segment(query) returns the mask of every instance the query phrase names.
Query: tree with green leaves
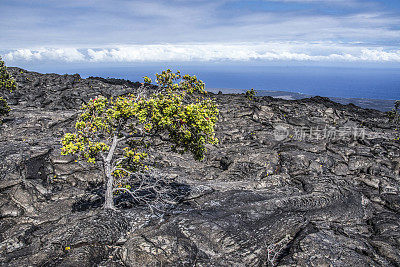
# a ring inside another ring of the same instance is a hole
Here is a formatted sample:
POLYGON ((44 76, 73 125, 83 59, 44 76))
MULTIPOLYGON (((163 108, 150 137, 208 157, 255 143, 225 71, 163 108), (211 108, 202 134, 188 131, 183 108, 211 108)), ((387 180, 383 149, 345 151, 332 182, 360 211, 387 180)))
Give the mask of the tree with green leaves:
POLYGON ((250 89, 252 90, 247 90, 245 94, 245 95, 249 100, 253 100, 256 94, 255 90, 252 88, 250 89))
POLYGON ((396 124, 400 124, 400 100, 396 100, 395 103, 394 108, 390 111, 387 112, 387 114, 389 118, 389 120, 395 123, 396 124))
MULTIPOLYGON (((150 200, 140 194, 147 190, 157 194, 164 184, 153 179, 143 182, 143 180, 132 182, 133 177, 142 177, 148 168, 144 161, 148 155, 149 147, 153 138, 158 138, 171 144, 172 151, 180 153, 190 152, 197 161, 203 159, 207 144, 217 144, 217 140, 214 129, 219 112, 215 102, 206 96, 203 82, 194 76, 184 75, 168 70, 156 75, 158 92, 146 95, 144 91, 134 94, 113 98, 108 98, 101 96, 91 100, 82 106, 82 111, 75 125, 75 132, 65 134, 62 140, 62 155, 70 154, 77 155, 79 159, 94 164, 98 164, 103 168, 106 184, 105 203, 103 208, 114 209, 114 195, 123 192, 127 193, 137 201, 143 201, 150 206, 150 200)), ((143 88, 151 83, 151 79, 145 76, 143 88)))
POLYGON ((12 92, 15 88, 16 90, 16 84, 14 79, 12 79, 12 78, 8 72, 4 62, 0 56, 0 118, 3 116, 7 115, 9 113, 10 109, 6 101, 1 95, 7 92, 12 92))

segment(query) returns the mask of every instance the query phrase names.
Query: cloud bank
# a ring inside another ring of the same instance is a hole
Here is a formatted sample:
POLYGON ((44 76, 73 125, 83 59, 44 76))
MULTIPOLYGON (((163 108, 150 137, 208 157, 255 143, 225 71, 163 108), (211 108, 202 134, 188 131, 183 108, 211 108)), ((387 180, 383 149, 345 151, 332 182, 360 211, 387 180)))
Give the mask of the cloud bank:
POLYGON ((113 47, 101 48, 51 48, 29 49, 20 49, 8 51, 3 53, 3 58, 8 62, 13 63, 35 61, 89 62, 95 63, 108 62, 118 62, 122 63, 137 62, 188 62, 192 61, 203 62, 234 61, 232 62, 253 61, 310 61, 333 62, 400 62, 400 49, 394 49, 379 47, 371 47, 359 45, 340 45, 333 43, 294 43, 272 42, 270 43, 260 43, 250 44, 246 43, 234 44, 213 43, 207 44, 181 44, 123 45, 113 47))
POLYGON ((78 49, 72 48, 41 48, 36 50, 30 49, 20 49, 13 51, 9 52, 4 55, 4 59, 11 62, 16 61, 26 61, 39 60, 39 61, 43 60, 71 62, 75 62, 87 60, 84 54, 78 51, 78 49))
POLYGON ((348 62, 400 62, 400 1, 396 0, 225 0, 218 1, 212 0, 113 0, 74 0, 64 1, 42 0, 34 1, 15 0, 0 2, 0 53, 6 61, 17 65, 21 62, 37 62, 90 63, 113 62, 117 63, 142 62, 216 62, 220 61, 239 62, 249 61, 348 62))

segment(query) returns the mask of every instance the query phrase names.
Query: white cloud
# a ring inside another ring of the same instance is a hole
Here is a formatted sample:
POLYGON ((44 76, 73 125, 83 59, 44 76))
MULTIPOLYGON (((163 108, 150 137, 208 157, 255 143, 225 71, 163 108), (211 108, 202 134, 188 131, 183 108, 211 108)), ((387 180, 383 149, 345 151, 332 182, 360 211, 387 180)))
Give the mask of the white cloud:
POLYGON ((389 52, 384 51, 380 49, 378 50, 365 49, 364 51, 363 49, 361 56, 359 57, 363 60, 375 61, 380 62, 389 62, 393 61, 396 62, 400 62, 400 50, 389 52))
POLYGON ((4 57, 7 61, 21 61, 42 60, 49 60, 71 62, 76 62, 85 60, 85 56, 75 48, 42 48, 37 50, 25 49, 20 49, 13 51, 8 52, 4 57))
POLYGON ((316 42, 312 43, 296 42, 270 42, 268 43, 245 43, 229 44, 219 43, 197 44, 169 44, 147 45, 134 45, 118 46, 110 48, 92 48, 88 49, 68 48, 19 49, 5 53, 4 58, 7 62, 33 61, 89 62, 97 63, 102 62, 181 62, 198 61, 203 62, 226 61, 240 62, 243 61, 305 61, 328 62, 400 62, 400 50, 385 48, 368 47, 361 44, 347 45, 329 42, 316 42))

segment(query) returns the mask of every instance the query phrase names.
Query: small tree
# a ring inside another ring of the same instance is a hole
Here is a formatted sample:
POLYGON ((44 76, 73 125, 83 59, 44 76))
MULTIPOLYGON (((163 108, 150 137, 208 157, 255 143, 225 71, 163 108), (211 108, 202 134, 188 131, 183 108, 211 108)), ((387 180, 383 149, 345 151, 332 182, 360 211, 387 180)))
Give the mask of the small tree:
MULTIPOLYGON (((14 79, 12 79, 12 78, 8 72, 4 62, 0 56, 0 95, 1 95, 5 93, 6 92, 12 92, 12 90, 16 89, 16 84, 14 79)), ((9 113, 10 109, 6 101, 3 97, 0 96, 0 117, 7 115, 9 113)))
POLYGON ((255 90, 252 88, 250 89, 252 90, 247 90, 245 94, 245 95, 249 100, 253 100, 256 94, 255 90))
MULTIPOLYGON (((0 98, 0 118, 7 115, 9 113, 10 109, 10 108, 7 103, 5 99, 1 97, 0 98)), ((0 119, 0 124, 2 123, 0 119)))
MULTIPOLYGON (((129 177, 146 170, 147 168, 144 163, 151 139, 155 137, 170 143, 173 151, 181 153, 191 152, 196 160, 203 159, 207 143, 214 144, 218 141, 215 137, 214 128, 219 111, 214 101, 205 97, 204 83, 193 76, 186 75, 181 76, 180 72, 174 73, 168 70, 156 75, 159 92, 146 96, 143 92, 127 96, 108 99, 102 96, 97 97, 82 106, 82 113, 75 124, 76 132, 65 134, 62 140, 62 155, 75 154, 81 159, 94 164, 99 164, 104 170, 106 185, 105 201, 104 208, 114 210, 113 195, 119 192, 127 192, 136 200, 141 198, 133 184, 129 184, 129 177)), ((145 83, 150 84, 151 78, 144 77, 145 83)))
POLYGON ((400 124, 400 100, 397 100, 396 99, 394 108, 390 111, 387 112, 387 114, 389 118, 390 121, 392 121, 397 124, 400 124))

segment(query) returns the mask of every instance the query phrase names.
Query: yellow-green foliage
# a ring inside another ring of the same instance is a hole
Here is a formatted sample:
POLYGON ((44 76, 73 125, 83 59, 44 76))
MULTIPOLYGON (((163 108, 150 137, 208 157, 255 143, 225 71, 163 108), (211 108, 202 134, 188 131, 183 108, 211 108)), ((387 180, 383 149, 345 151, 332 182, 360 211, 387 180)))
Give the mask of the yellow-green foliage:
POLYGON ((389 116, 389 120, 392 121, 397 124, 400 124, 400 100, 396 100, 395 102, 395 106, 392 110, 387 112, 388 118, 389 116))
POLYGON ((7 115, 9 113, 10 109, 10 108, 7 104, 6 100, 1 97, 0 98, 0 117, 4 115, 7 115))
POLYGON ((203 94, 207 92, 203 89, 205 89, 205 85, 203 81, 197 79, 196 75, 191 76, 187 74, 182 76, 179 70, 175 73, 168 69, 160 74, 156 74, 156 81, 158 85, 162 88, 166 89, 169 92, 180 91, 184 96, 185 92, 191 94, 195 92, 203 94))
POLYGON ((144 76, 143 79, 144 79, 144 83, 147 84, 151 84, 152 82, 151 78, 150 78, 146 76, 144 76))
POLYGON ((4 60, 3 62, 0 56, 0 91, 7 91, 12 92, 15 88, 16 90, 16 85, 15 81, 10 75, 7 70, 7 68, 5 65, 4 60))
POLYGON ((256 93, 254 89, 253 88, 250 90, 246 91, 246 92, 245 94, 248 99, 251 100, 253 99, 256 93))
MULTIPOLYGON (((15 89, 16 89, 16 84, 14 79, 12 79, 6 68, 4 61, 2 61, 0 56, 0 94, 1 94, 6 91, 11 92, 15 89)), ((7 104, 6 100, 0 96, 0 117, 8 114, 10 110, 9 106, 7 104)))
MULTIPOLYGON (((205 97, 204 83, 193 76, 186 75, 181 76, 179 72, 173 73, 169 70, 156 75, 156 82, 162 89, 161 93, 155 94, 149 97, 143 97, 133 94, 126 96, 108 99, 102 96, 93 99, 82 106, 82 111, 75 125, 76 132, 65 134, 62 140, 62 155, 77 154, 80 158, 92 163, 105 158, 110 149, 114 136, 123 141, 124 147, 118 152, 121 159, 116 163, 114 176, 118 177, 127 175, 126 171, 133 172, 146 167, 142 163, 147 154, 145 149, 148 145, 148 137, 159 136, 167 136, 174 151, 182 153, 191 152, 196 160, 202 160, 206 151, 205 144, 217 144, 214 129, 219 110, 213 100, 205 97)), ((150 78, 144 77, 146 83, 151 82, 150 78)))

